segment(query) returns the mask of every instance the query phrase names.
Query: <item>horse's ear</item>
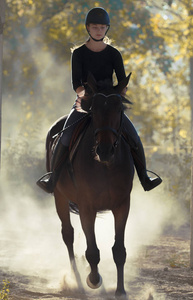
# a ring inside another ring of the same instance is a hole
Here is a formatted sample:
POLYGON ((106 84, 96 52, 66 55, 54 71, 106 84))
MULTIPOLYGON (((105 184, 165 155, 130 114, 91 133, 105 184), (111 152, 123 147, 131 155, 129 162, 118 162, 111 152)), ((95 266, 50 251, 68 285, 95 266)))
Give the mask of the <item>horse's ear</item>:
POLYGON ((130 71, 130 74, 120 82, 119 82, 117 86, 114 87, 117 93, 118 92, 120 95, 121 93, 126 86, 128 85, 130 78, 130 77, 132 73, 130 71))
POLYGON ((92 91, 94 93, 98 92, 97 91, 97 83, 92 73, 90 72, 89 71, 87 79, 87 84, 88 86, 92 91))

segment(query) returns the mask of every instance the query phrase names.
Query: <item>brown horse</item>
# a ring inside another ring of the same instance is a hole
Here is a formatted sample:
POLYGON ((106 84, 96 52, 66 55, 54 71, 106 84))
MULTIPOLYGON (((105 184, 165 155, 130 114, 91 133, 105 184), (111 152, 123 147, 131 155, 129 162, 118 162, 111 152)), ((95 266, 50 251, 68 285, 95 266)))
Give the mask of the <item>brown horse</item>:
MULTIPOLYGON (((71 263, 75 270, 75 260, 73 247, 74 231, 70 219, 70 209, 71 203, 78 208, 82 227, 86 238, 87 246, 86 253, 86 258, 90 266, 91 271, 87 278, 87 284, 92 288, 98 288, 102 281, 98 271, 98 266, 100 259, 99 250, 96 243, 94 227, 97 212, 108 210, 113 212, 115 223, 115 241, 112 248, 113 256, 117 269, 117 288, 115 294, 117 298, 122 297, 126 300, 126 293, 124 287, 124 266, 126 258, 126 250, 124 244, 124 233, 130 207, 130 196, 134 173, 134 166, 129 146, 122 134, 124 125, 123 122, 123 113, 124 109, 123 100, 127 100, 121 94, 122 90, 126 87, 129 81, 130 75, 115 87, 105 87, 98 89, 93 78, 88 79, 88 84, 90 91, 87 101, 82 100, 83 103, 91 103, 90 116, 91 121, 87 129, 82 138, 72 162, 73 172, 73 177, 66 166, 63 167, 58 181, 54 190, 54 194, 57 212, 62 223, 62 237, 67 247, 71 263)), ((47 137, 47 141, 48 161, 50 156, 50 150, 52 143, 51 135, 63 126, 64 120, 60 119, 52 128, 47 137)))

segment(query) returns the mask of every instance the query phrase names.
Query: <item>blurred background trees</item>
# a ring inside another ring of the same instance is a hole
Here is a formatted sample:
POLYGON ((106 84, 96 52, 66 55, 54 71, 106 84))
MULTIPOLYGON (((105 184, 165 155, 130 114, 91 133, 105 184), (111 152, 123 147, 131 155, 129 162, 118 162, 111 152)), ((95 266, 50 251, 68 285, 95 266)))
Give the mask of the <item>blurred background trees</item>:
POLYGON ((3 156, 2 161, 6 167, 8 162, 12 166, 6 170, 7 177, 32 183, 45 171, 44 143, 49 126, 60 116, 69 112, 75 98, 75 94, 71 87, 70 68, 71 48, 84 42, 87 37, 84 22, 86 13, 94 6, 102 6, 110 13, 111 25, 108 35, 112 42, 122 53, 127 73, 132 72, 128 92, 128 96, 134 104, 128 114, 138 130, 145 147, 148 163, 148 168, 157 171, 164 180, 163 186, 165 190, 188 207, 191 194, 190 176, 191 164, 191 114, 190 91, 190 62, 193 55, 193 20, 192 16, 193 4, 188 0, 172 0, 168 1, 148 0, 144 1, 134 0, 91 1, 75 0, 47 0, 43 1, 33 0, 7 0, 6 21, 4 32, 3 92, 3 156))

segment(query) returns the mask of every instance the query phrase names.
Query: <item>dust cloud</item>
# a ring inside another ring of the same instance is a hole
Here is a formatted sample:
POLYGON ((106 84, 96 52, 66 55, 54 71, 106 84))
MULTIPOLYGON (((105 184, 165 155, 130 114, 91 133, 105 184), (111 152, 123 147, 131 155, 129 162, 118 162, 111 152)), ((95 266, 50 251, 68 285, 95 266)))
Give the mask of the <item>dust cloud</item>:
MULTIPOLYGON (((76 95, 72 88, 71 82, 70 59, 70 44, 69 47, 69 61, 58 62, 57 58, 57 54, 52 54, 39 46, 38 39, 44 39, 41 35, 41 29, 33 29, 25 39, 25 43, 17 50, 20 55, 13 62, 12 70, 13 74, 10 78, 12 90, 10 88, 5 75, 2 102, 2 143, 3 151, 7 146, 7 142, 12 143, 19 139, 25 139, 29 135, 28 139, 29 143, 35 140, 37 145, 43 142, 50 126, 54 122, 63 115, 68 114, 73 104, 76 95), (29 65, 26 70, 25 65, 29 65)), ((4 57, 6 64, 11 52, 10 45, 5 42, 4 47, 4 57)))
MULTIPOLYGON (((71 269, 66 248, 62 240, 60 229, 60 222, 55 210, 54 200, 52 196, 42 192, 43 197, 38 200, 36 188, 34 186, 34 196, 31 192, 23 194, 19 190, 3 179, 3 171, 1 176, 0 205, 0 242, 1 246, 0 257, 0 267, 10 272, 14 272, 33 277, 44 279, 44 285, 41 280, 34 288, 34 284, 28 286, 28 290, 36 288, 37 291, 45 293, 64 290, 72 290, 77 288, 71 269)), ((125 280, 129 288, 129 282, 133 280, 138 273, 140 262, 139 252, 144 245, 154 244, 167 226, 177 228, 183 224, 185 220, 180 206, 167 197, 161 186, 157 190, 146 193, 144 193, 136 178, 131 198, 131 209, 126 228, 125 240, 125 244, 127 251, 127 261, 125 267, 125 280), (137 266, 131 263, 137 259, 138 261, 137 266)), ((114 221, 111 213, 105 213, 97 217, 96 224, 96 237, 101 256, 99 267, 100 274, 102 275, 105 292, 114 290, 116 285, 116 272, 115 265, 113 261, 111 249, 114 241, 114 221)), ((83 285, 85 290, 90 294, 90 289, 86 286, 85 279, 89 272, 89 268, 84 256, 86 248, 85 238, 83 234, 78 216, 72 215, 71 217, 73 226, 75 230, 75 254, 83 285)), ((144 287, 144 295, 151 294, 151 287, 144 287)), ((94 291, 95 296, 100 295, 101 291, 94 291)))

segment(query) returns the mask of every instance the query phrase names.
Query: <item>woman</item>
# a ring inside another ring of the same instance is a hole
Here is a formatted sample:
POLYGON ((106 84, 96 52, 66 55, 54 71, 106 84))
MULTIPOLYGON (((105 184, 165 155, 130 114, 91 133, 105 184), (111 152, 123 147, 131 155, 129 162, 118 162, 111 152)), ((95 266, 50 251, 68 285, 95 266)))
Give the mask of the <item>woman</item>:
MULTIPOLYGON (((76 101, 63 128, 67 128, 60 138, 55 150, 52 161, 51 166, 52 173, 47 174, 37 181, 38 186, 48 193, 52 193, 58 179, 60 171, 61 159, 64 163, 68 156, 68 150, 71 136, 77 121, 82 118, 83 114, 80 110, 80 102, 85 92, 85 86, 87 79, 88 73, 91 72, 97 82, 108 79, 112 80, 114 71, 119 82, 126 77, 122 57, 119 51, 105 42, 104 39, 110 26, 110 21, 108 13, 102 7, 98 7, 90 10, 87 15, 85 21, 85 26, 90 37, 85 44, 74 50, 72 57, 72 84, 77 96, 76 101)), ((128 139, 131 140, 134 145, 131 150, 134 161, 135 167, 141 183, 145 191, 149 191, 159 185, 162 181, 160 177, 153 179, 149 178, 147 174, 145 157, 143 147, 139 137, 133 125, 126 115, 124 115, 124 125, 128 135, 128 139)))

